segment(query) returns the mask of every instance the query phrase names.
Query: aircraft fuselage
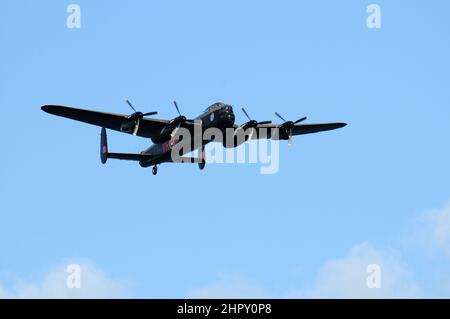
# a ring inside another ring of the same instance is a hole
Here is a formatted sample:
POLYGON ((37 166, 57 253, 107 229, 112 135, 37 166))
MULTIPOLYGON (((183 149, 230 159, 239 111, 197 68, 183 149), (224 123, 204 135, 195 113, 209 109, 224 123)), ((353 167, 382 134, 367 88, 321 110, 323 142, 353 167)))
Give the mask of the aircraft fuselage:
MULTIPOLYGON (((215 103, 209 107, 200 115, 193 120, 201 122, 203 131, 209 128, 217 128, 222 131, 224 131, 228 128, 232 128, 235 121, 235 116, 233 112, 233 108, 229 105, 221 103, 215 103)), ((155 143, 141 153, 151 155, 153 156, 152 160, 146 161, 141 161, 140 164, 143 167, 147 167, 155 165, 157 163, 170 162, 172 149, 175 144, 180 141, 176 139, 167 139, 161 143, 155 143)), ((190 151, 194 151, 200 147, 205 145, 211 141, 202 140, 201 143, 192 142, 190 151)), ((181 156, 186 154, 178 154, 181 156)), ((170 122, 168 126, 170 128, 170 122)))

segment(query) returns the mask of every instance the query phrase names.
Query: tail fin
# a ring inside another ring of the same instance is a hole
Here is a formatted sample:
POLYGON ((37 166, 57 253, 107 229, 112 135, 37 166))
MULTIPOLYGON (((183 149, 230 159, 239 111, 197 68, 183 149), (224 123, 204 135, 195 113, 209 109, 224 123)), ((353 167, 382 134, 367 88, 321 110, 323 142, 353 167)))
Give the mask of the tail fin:
POLYGON ((100 156, 102 164, 105 164, 107 161, 108 153, 107 138, 106 129, 103 127, 101 131, 101 139, 100 152, 100 156))

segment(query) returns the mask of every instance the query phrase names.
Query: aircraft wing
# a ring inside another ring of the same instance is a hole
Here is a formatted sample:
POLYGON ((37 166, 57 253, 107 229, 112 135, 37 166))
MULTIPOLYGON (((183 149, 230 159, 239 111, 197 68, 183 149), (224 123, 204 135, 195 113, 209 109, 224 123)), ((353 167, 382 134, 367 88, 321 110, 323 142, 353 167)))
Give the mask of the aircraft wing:
POLYGON ((325 131, 333 130, 341 128, 347 125, 346 123, 324 123, 320 124, 303 124, 295 125, 292 131, 292 135, 298 135, 315 133, 325 131))
MULTIPOLYGON (((346 123, 322 123, 318 124, 301 124, 295 125, 291 132, 293 136, 320 132, 338 129, 343 127, 347 125, 346 123)), ((280 126, 272 124, 266 124, 262 125, 258 125, 256 129, 258 134, 254 134, 253 138, 264 138, 273 134, 273 130, 280 126)))
MULTIPOLYGON (((56 105, 44 105, 41 109, 47 113, 71 119, 117 131, 121 131, 120 129, 123 121, 129 116, 127 115, 117 114, 81 109, 56 105)), ((144 118, 140 122, 138 131, 137 131, 136 135, 147 138, 157 137, 163 128, 170 120, 163 120, 144 118)))

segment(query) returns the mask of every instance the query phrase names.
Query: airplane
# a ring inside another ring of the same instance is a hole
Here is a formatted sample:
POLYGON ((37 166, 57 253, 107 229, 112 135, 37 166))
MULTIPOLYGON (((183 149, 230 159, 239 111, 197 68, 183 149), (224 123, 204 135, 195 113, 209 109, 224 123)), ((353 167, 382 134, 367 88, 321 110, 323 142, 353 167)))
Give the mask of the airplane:
MULTIPOLYGON (((156 111, 144 113, 136 110, 129 100, 125 100, 133 111, 130 115, 116 114, 58 105, 45 105, 40 108, 47 113, 83 122, 101 127, 100 157, 102 164, 106 163, 108 158, 115 159, 136 161, 144 168, 152 166, 152 174, 156 175, 158 171, 158 164, 176 162, 171 155, 173 146, 182 140, 173 138, 181 127, 193 132, 196 127, 204 131, 210 128, 216 128, 223 132, 228 129, 232 129, 236 132, 240 130, 251 130, 251 136, 246 135, 244 141, 227 143, 222 141, 224 147, 235 147, 249 139, 258 138, 269 138, 281 140, 288 140, 291 146, 293 136, 332 130, 344 127, 347 123, 299 124, 308 118, 303 117, 295 121, 287 121, 278 112, 274 114, 284 122, 280 124, 272 124, 272 121, 256 121, 250 117, 243 107, 242 111, 249 120, 241 125, 235 125, 235 116, 232 105, 218 102, 207 107, 203 113, 193 119, 188 119, 182 115, 176 102, 174 103, 178 116, 170 120, 147 118, 148 116, 157 115, 156 111), (124 153, 112 153, 108 151, 106 128, 133 135, 151 139, 153 145, 141 152, 136 154, 124 153), (277 131, 275 135, 263 136, 262 129, 277 131)), ((206 162, 204 146, 215 139, 203 140, 199 143, 193 143, 193 150, 199 149, 200 158, 180 158, 187 163, 198 163, 200 170, 204 170, 206 162)))

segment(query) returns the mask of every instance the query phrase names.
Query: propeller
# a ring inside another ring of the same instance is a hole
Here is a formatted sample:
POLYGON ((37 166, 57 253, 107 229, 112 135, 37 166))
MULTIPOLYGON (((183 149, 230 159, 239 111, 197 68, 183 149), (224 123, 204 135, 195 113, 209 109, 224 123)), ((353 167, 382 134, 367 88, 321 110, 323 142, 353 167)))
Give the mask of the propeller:
POLYGON ((132 134, 135 136, 137 133, 139 128, 140 120, 144 118, 143 117, 157 114, 159 112, 151 112, 143 113, 136 110, 128 99, 127 98, 126 102, 131 108, 134 112, 129 116, 128 117, 129 120, 131 120, 134 126, 132 134))
POLYGON ((186 119, 186 117, 182 115, 180 111, 176 101, 173 101, 175 107, 179 116, 175 118, 170 122, 170 126, 172 131, 170 135, 173 138, 180 127, 182 125, 186 123, 195 123, 193 122, 195 121, 186 119))
MULTIPOLYGON (((273 122, 271 121, 261 121, 259 122, 255 120, 251 119, 251 118, 244 108, 242 107, 241 109, 245 115, 249 120, 249 121, 240 126, 242 127, 244 131, 248 129, 249 128, 255 128, 259 125, 270 124, 273 122)), ((253 138, 254 130, 252 130, 251 134, 249 137, 250 141, 253 138)))
POLYGON ((303 117, 295 121, 288 121, 283 118, 279 113, 275 112, 275 115, 285 122, 279 126, 286 130, 288 135, 288 145, 291 146, 292 144, 292 131, 295 125, 306 120, 307 118, 308 117, 303 117))
POLYGON ((176 101, 173 101, 175 107, 179 115, 181 116, 181 114, 178 106, 176 101))
POLYGON ((271 121, 262 121, 258 122, 254 120, 252 120, 244 108, 241 108, 243 112, 249 120, 246 124, 256 124, 252 126, 256 127, 258 125, 270 124, 273 122, 271 121))

